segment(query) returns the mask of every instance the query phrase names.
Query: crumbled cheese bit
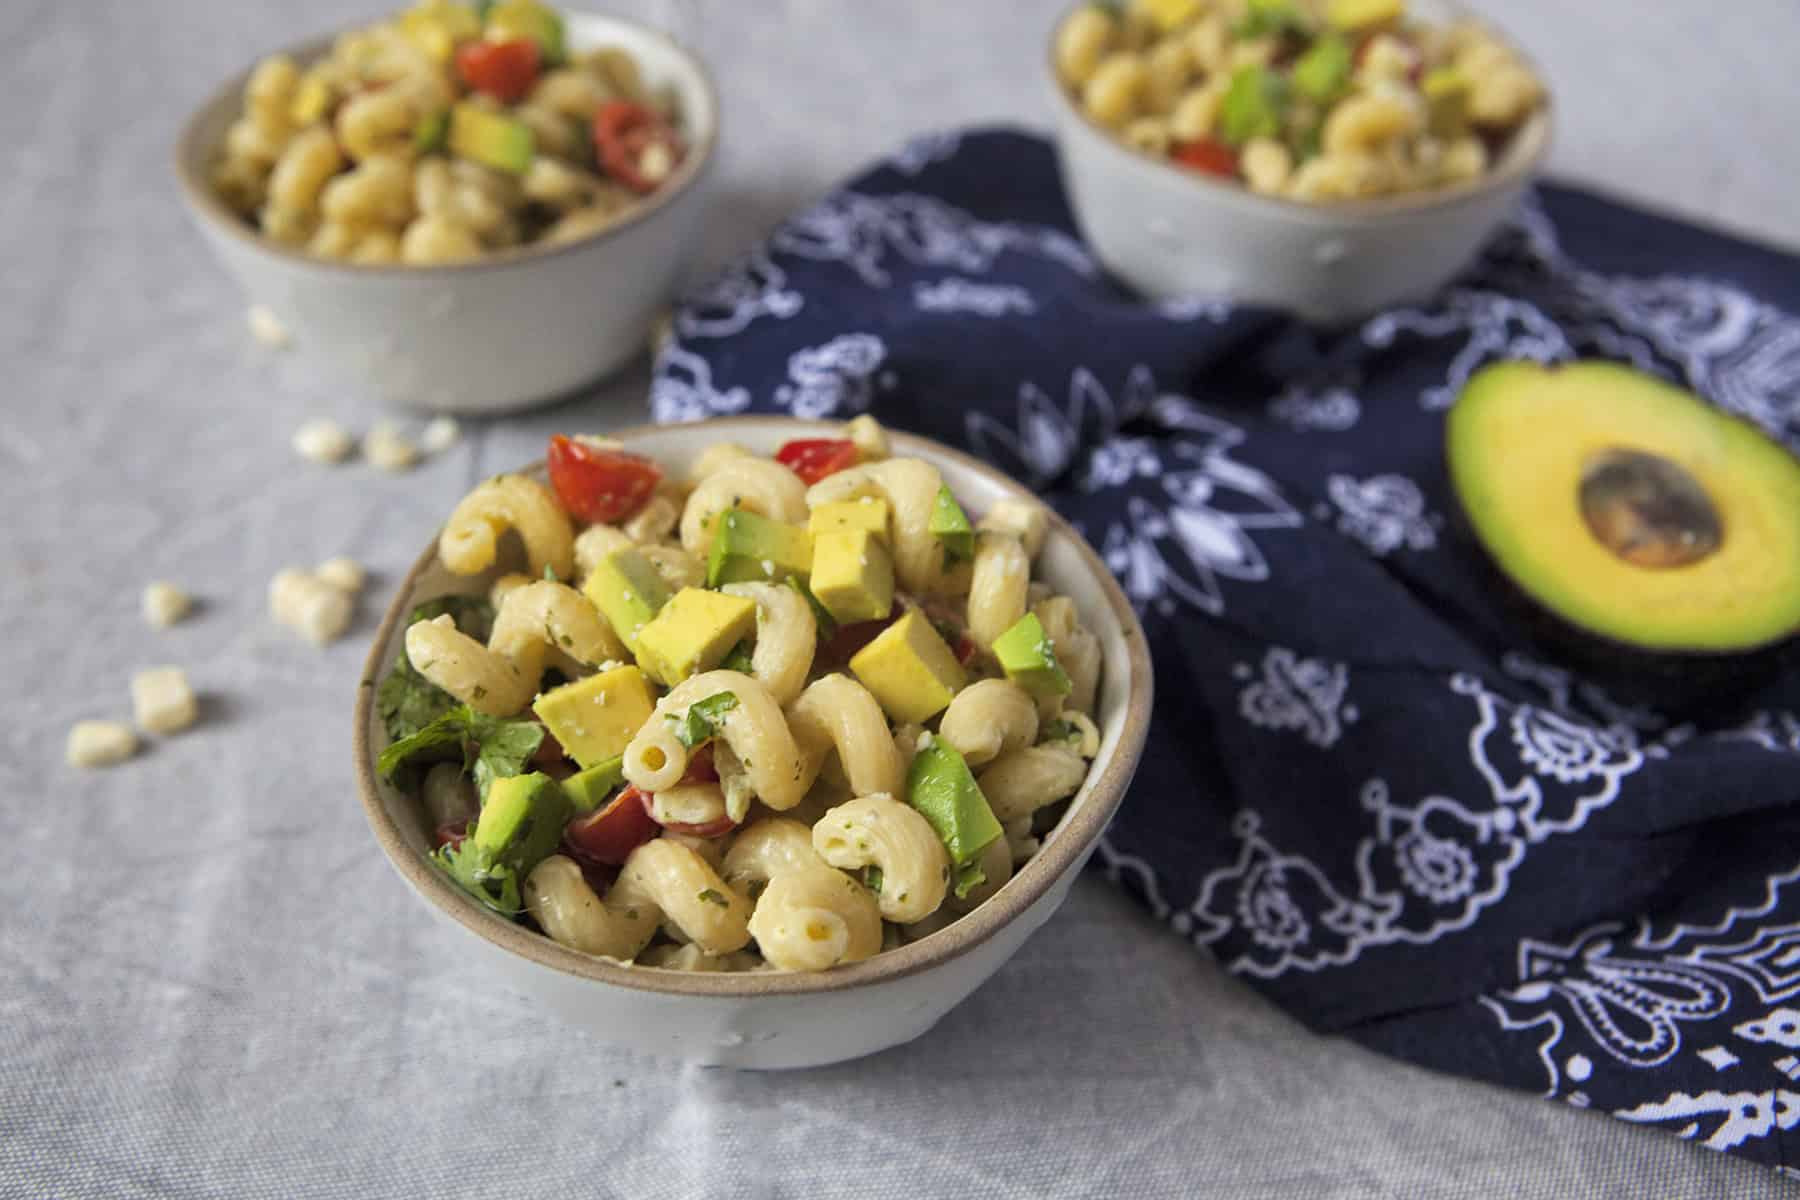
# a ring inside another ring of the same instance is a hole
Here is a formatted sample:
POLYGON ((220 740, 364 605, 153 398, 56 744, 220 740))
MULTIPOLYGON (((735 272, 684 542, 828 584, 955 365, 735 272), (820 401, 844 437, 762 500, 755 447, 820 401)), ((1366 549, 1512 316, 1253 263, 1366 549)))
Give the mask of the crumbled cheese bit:
POLYGON ((853 419, 846 424, 845 433, 856 447, 862 461, 869 462, 884 460, 890 456, 890 446, 884 430, 874 417, 864 414, 853 419))
POLYGON ((141 608, 145 621, 154 628, 166 628, 179 621, 189 613, 192 607, 192 598, 173 584, 163 581, 156 581, 146 586, 142 594, 141 608))
POLYGON ((69 765, 87 768, 115 765, 136 753, 138 740, 133 730, 123 723, 113 721, 90 720, 78 722, 71 727, 67 741, 65 757, 69 765))
POLYGON ((335 640, 345 632, 349 625, 353 607, 351 594, 326 583, 301 569, 289 567, 279 572, 271 581, 269 595, 271 613, 275 620, 295 630, 316 644, 323 645, 335 640))
POLYGON ((459 424, 453 417, 441 416, 431 419, 420 434, 420 448, 425 454, 434 455, 443 453, 457 443, 461 435, 461 429, 459 424))
POLYGON ((362 448, 364 457, 374 466, 384 471, 401 472, 409 470, 417 463, 419 456, 418 448, 404 436, 396 426, 389 422, 379 422, 365 435, 362 448))
POLYGON ((354 447, 354 439, 342 426, 328 419, 315 419, 302 424, 294 433, 291 442, 294 451, 307 460, 324 465, 339 463, 347 457, 354 447))
POLYGON ((587 434, 574 434, 572 440, 582 445, 596 450, 615 451, 625 450, 624 443, 616 439, 599 435, 587 434))
POLYGON ((666 179, 674 168, 675 160, 669 147, 665 142, 659 140, 651 143, 638 158, 638 173, 646 182, 659 183, 666 179))
POLYGON ((134 713, 137 724, 146 731, 161 735, 173 734, 193 724, 198 714, 197 700, 182 670, 176 666, 153 668, 138 672, 132 679, 131 686, 134 713))
POLYGON ((760 564, 765 575, 771 578, 775 575, 775 567, 771 559, 763 559, 760 564))
POLYGON ((289 348, 292 340, 288 330, 276 315, 268 307, 254 303, 247 309, 246 316, 249 330, 254 339, 263 346, 277 350, 289 348))
POLYGON ((345 556, 336 556, 319 565, 314 572, 316 578, 333 587, 352 594, 361 590, 366 580, 366 572, 362 565, 355 560, 345 556))

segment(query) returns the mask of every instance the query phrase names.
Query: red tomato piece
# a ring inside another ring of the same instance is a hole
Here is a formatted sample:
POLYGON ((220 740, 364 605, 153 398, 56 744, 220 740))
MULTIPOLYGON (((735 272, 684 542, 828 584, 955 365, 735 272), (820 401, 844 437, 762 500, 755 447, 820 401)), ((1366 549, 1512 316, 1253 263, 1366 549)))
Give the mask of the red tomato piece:
POLYGON ((684 150, 678 135, 654 111, 632 101, 615 100, 604 103, 596 110, 593 121, 593 139, 598 161, 608 174, 630 190, 642 194, 653 192, 662 180, 644 175, 642 167, 644 154, 654 145, 662 145, 668 152, 671 168, 681 160, 684 150))
POLYGON ((472 821, 465 820, 448 822, 438 827, 434 832, 434 845, 439 848, 448 847, 460 847, 468 832, 468 828, 472 821))
POLYGON ((712 745, 710 741, 697 748, 690 756, 686 770, 680 782, 685 784, 715 782, 720 778, 716 770, 712 745))
POLYGON ((585 523, 611 523, 626 518, 643 505, 663 476, 660 468, 649 459, 626 452, 596 447, 559 434, 551 436, 548 454, 548 475, 564 510, 585 523))
POLYGON ((962 665, 967 666, 976 656, 979 646, 969 634, 963 633, 953 648, 958 661, 962 665))
POLYGON ((1238 167, 1237 154, 1232 148, 1214 139, 1207 138, 1189 142, 1179 143, 1173 148, 1172 157, 1180 164, 1202 172, 1228 178, 1236 177, 1238 167))
POLYGON ((516 103, 530 92, 539 72, 540 52, 537 42, 529 38, 515 38, 497 41, 471 41, 456 50, 455 61, 458 74, 471 89, 486 93, 505 103, 516 103))
POLYGON ((808 487, 839 471, 857 465, 860 455, 854 443, 846 439, 797 439, 785 443, 775 454, 775 460, 791 468, 808 487))
POLYGON ((581 859, 608 865, 622 865, 633 849, 655 836, 658 828, 641 801, 635 788, 627 787, 600 809, 570 821, 564 831, 564 841, 578 852, 581 859))

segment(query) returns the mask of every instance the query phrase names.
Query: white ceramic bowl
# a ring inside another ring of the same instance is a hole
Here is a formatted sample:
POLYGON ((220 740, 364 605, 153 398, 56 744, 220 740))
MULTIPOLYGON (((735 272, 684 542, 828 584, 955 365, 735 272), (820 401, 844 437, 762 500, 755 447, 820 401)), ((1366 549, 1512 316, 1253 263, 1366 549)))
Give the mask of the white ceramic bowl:
MULTIPOLYGON (((435 538, 400 588, 368 658, 355 709, 355 766, 365 807, 377 840, 398 872, 438 917, 464 933, 457 950, 541 1010, 553 1012, 622 1048, 703 1063, 767 1069, 820 1065, 866 1055, 917 1038, 996 971, 1059 906, 1123 797, 1143 749, 1152 701, 1151 667, 1142 629, 1109 571, 1072 528, 1055 516, 1036 573, 1073 598, 1103 645, 1105 668, 1096 707, 1103 742, 1086 781, 1041 851, 986 903, 938 933, 860 963, 824 972, 699 974, 628 965, 581 954, 485 911, 427 861, 431 835, 417 802, 377 779, 372 760, 386 739, 371 699, 402 648, 404 615, 419 601, 486 585, 449 575, 435 559, 435 538)), ((625 431, 615 436, 681 473, 707 445, 729 440, 766 454, 795 436, 830 436, 840 427, 781 418, 750 417, 625 431)), ((895 454, 931 460, 965 503, 980 511, 1002 496, 1027 496, 1027 491, 979 461, 921 438, 893 434, 895 454)))
MULTIPOLYGON (((1480 180, 1448 189, 1326 205, 1256 195, 1240 183, 1207 176, 1130 147, 1084 115, 1056 78, 1053 53, 1046 63, 1055 105, 1061 174, 1083 236, 1109 271, 1140 292, 1156 299, 1206 295, 1281 309, 1320 323, 1342 323, 1436 291, 1465 265, 1514 206, 1550 146, 1549 108, 1542 108, 1513 136, 1500 160, 1480 180)), ((1452 5, 1415 0, 1413 12, 1434 23, 1463 14, 1452 5)))
MULTIPOLYGON (((567 33, 572 46, 618 45, 636 57, 647 83, 675 90, 690 151, 666 184, 614 226, 572 242, 507 249, 467 263, 433 266, 357 266, 316 259, 262 237, 220 201, 208 184, 208 171, 228 125, 239 112, 246 73, 222 86, 188 122, 177 144, 175 168, 190 211, 207 242, 254 302, 269 308, 292 333, 296 347, 341 388, 410 409, 491 414, 558 397, 615 370, 638 353, 676 285, 702 215, 703 189, 717 146, 718 104, 708 73, 695 57, 658 32, 621 19, 568 12, 567 33)), ((329 50, 327 36, 285 50, 302 65, 329 50)))

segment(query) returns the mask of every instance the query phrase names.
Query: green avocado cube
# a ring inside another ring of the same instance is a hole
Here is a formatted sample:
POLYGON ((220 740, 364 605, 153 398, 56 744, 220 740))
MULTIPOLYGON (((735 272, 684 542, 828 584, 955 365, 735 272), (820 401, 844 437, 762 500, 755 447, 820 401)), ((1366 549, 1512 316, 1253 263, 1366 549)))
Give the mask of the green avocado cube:
POLYGON ((461 102, 452 107, 448 142, 450 150, 457 156, 509 173, 522 174, 529 168, 534 152, 533 134, 530 128, 519 120, 484 109, 468 102, 461 102))
POLYGON ((565 59, 565 28, 563 18, 555 9, 534 0, 500 0, 486 10, 486 30, 490 36, 497 35, 501 38, 527 38, 538 43, 543 62, 547 65, 558 65, 565 59))
POLYGON ((804 581, 810 573, 813 554, 812 538, 806 529, 738 509, 730 509, 714 521, 714 534, 708 560, 707 583, 710 588, 733 582, 779 582, 791 577, 804 581))
POLYGON ((556 781, 542 772, 498 778, 489 787, 472 839, 475 846, 491 860, 509 865, 521 880, 530 870, 556 850, 571 814, 571 804, 556 781))
POLYGON ((906 802, 925 817, 940 837, 954 865, 959 867, 974 861, 983 849, 1004 833, 960 752, 941 739, 933 738, 915 756, 907 773, 906 802))
POLYGON ((596 811, 610 799, 624 779, 621 755, 576 773, 563 780, 560 785, 575 813, 586 814, 596 811))
POLYGON ((650 560, 634 547, 614 551, 594 567, 583 585, 583 592, 601 613, 634 656, 639 655, 638 636, 643 627, 652 621, 671 597, 669 588, 650 560))
POLYGON ((617 758, 652 714, 655 699, 640 667, 627 664, 557 687, 536 697, 532 708, 570 757, 586 769, 617 758))
POLYGON ((1050 696, 1067 695, 1071 690, 1071 682, 1055 655, 1053 642, 1048 636, 1036 614, 1028 613, 994 640, 992 650, 1008 678, 1034 696, 1050 696))
POLYGON ((755 630, 756 604, 748 598, 691 587, 682 589, 639 634, 639 665, 666 686, 672 686, 700 672, 712 669, 740 642, 755 630))
POLYGON ((894 564, 886 546, 867 530, 846 530, 816 534, 810 590, 838 624, 884 619, 892 609, 894 593, 894 564))
POLYGON ((928 522, 928 529, 943 545, 949 560, 965 560, 974 558, 974 532, 971 522, 947 485, 939 487, 928 522))
POLYGON ((966 673, 949 646, 919 609, 911 609, 881 632, 849 660, 852 674, 866 687, 891 719, 897 722, 924 722, 947 707, 966 681, 966 673))

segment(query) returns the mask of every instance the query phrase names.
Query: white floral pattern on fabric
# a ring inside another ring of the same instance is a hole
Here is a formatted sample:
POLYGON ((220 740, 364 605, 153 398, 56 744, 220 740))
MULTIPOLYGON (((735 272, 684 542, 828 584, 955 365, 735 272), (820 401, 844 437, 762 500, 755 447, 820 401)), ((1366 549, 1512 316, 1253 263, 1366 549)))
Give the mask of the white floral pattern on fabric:
POLYGON ((983 283, 957 276, 949 276, 937 281, 915 283, 913 291, 914 304, 921 312, 960 313, 995 318, 1013 314, 1031 314, 1037 312, 1037 305, 1030 292, 1016 285, 983 283))
POLYGON ((798 314, 805 304, 801 294, 787 286, 787 273, 772 261, 761 246, 686 297, 676 310, 673 325, 681 338, 718 338, 736 335, 762 316, 785 320, 798 314))
POLYGON ((908 140, 888 161, 887 165, 900 173, 914 177, 932 164, 953 158, 962 144, 962 135, 956 131, 942 131, 923 134, 908 140))
POLYGON ((847 191, 833 194, 778 228, 770 239, 773 249, 806 258, 843 263, 871 288, 886 288, 893 280, 886 263, 890 252, 915 265, 942 267, 977 273, 987 272, 1004 253, 1023 254, 1051 261, 1078 275, 1088 277, 1098 272, 1094 261, 1078 241, 1057 230, 1008 222, 985 222, 932 196, 910 193, 876 196, 847 191))
POLYGON ((1474 371, 1493 360, 1524 360, 1546 363, 1569 359, 1574 353, 1561 329, 1536 306, 1524 300, 1486 289, 1458 287, 1450 289, 1428 307, 1392 310, 1369 319, 1362 328, 1361 339, 1372 348, 1394 347, 1404 332, 1431 340, 1465 332, 1469 339, 1452 361, 1446 381, 1421 392, 1420 405, 1430 411, 1448 410, 1474 371))
POLYGON ((1315 391, 1293 384, 1268 404, 1268 412, 1271 417, 1298 431, 1342 432, 1354 428, 1362 416, 1360 401, 1352 392, 1338 386, 1315 391))
POLYGON ((825 344, 800 350, 790 357, 788 366, 789 382, 775 388, 774 401, 796 417, 811 419, 864 412, 869 406, 879 382, 879 372, 888 355, 883 339, 864 332, 840 335, 825 344))
POLYGON ((1778 1130, 1787 1131, 1800 1124, 1800 1094, 1780 1088, 1756 1093, 1746 1091, 1731 1093, 1710 1090, 1696 1095, 1676 1092, 1659 1101, 1613 1112, 1614 1117, 1633 1122, 1666 1125, 1681 1138, 1698 1141, 1712 1149, 1721 1151, 1736 1147, 1750 1139, 1766 1137, 1778 1130), (1718 1119, 1709 1130, 1703 1122, 1710 1117, 1718 1119))
MULTIPOLYGON (((1239 696, 1239 712, 1250 724, 1269 730, 1299 730, 1308 742, 1322 749, 1332 747, 1342 735, 1344 723, 1355 720, 1356 710, 1344 703, 1348 682, 1348 666, 1316 658, 1302 658, 1288 648, 1270 647, 1261 663, 1261 677, 1247 684, 1239 696)), ((1235 672, 1241 680, 1251 678, 1252 670, 1248 664, 1239 664, 1235 672)))
POLYGON ((1337 521, 1338 530, 1362 543, 1374 556, 1381 557, 1399 549, 1428 550, 1436 545, 1436 519, 1426 511, 1424 496, 1415 482, 1397 474, 1378 475, 1360 481, 1349 475, 1333 474, 1327 479, 1327 494, 1340 511, 1337 521))
POLYGON ((728 415, 744 411, 750 404, 750 394, 743 388, 718 389, 713 385, 710 366, 705 359, 683 348, 678 341, 670 341, 659 354, 651 389, 650 401, 653 418, 660 423, 684 423, 701 421, 713 416, 728 415))

